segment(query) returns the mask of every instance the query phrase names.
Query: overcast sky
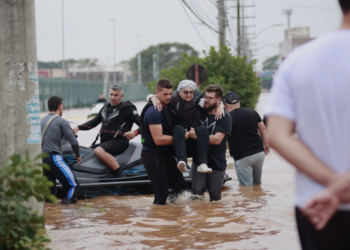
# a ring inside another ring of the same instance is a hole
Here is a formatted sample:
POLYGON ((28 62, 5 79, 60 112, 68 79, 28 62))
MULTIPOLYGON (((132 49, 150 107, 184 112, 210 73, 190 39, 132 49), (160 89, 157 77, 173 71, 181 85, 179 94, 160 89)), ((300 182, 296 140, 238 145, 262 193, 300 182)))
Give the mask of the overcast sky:
MULTIPOLYGON (((217 34, 205 26, 200 24, 198 20, 186 7, 177 0, 64 0, 64 14, 65 58, 79 59, 84 58, 97 58, 108 64, 113 64, 113 23, 110 19, 115 19, 116 27, 116 62, 131 59, 138 51, 138 34, 141 39, 141 49, 145 49, 151 45, 168 42, 174 42, 187 43, 200 52, 218 44, 217 34)), ((284 22, 284 26, 270 28, 260 34, 256 40, 255 57, 258 61, 257 69, 261 69, 261 62, 271 56, 278 54, 278 43, 283 41, 284 37, 283 31, 287 26, 287 16, 282 14, 282 10, 289 8, 294 9, 291 18, 291 27, 310 27, 312 37, 317 37, 325 33, 338 28, 341 21, 341 13, 337 0, 255 0, 255 4, 256 8, 246 8, 246 16, 253 16, 257 18, 245 20, 247 25, 255 25, 255 28, 250 28, 249 33, 258 33, 267 26, 284 22)), ((38 61, 57 61, 62 59, 62 0, 35 0, 36 8, 36 22, 38 61)), ((217 12, 214 0, 186 0, 201 17, 217 30, 217 12)), ((229 18, 229 27, 226 32, 227 38, 232 46, 236 47, 236 19, 229 18)), ((236 9, 231 7, 236 5, 236 0, 227 0, 226 4, 229 17, 235 17, 236 9)), ((241 0, 246 5, 251 5, 254 0, 241 0)))

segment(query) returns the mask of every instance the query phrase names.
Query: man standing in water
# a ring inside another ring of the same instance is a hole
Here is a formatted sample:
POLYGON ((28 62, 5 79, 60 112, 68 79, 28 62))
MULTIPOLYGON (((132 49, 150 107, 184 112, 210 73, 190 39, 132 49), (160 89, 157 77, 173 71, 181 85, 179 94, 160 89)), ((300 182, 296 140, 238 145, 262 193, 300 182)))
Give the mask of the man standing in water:
MULTIPOLYGON (((227 166, 226 161, 226 136, 231 134, 231 124, 232 122, 230 114, 225 110, 225 115, 222 119, 218 120, 215 119, 215 113, 222 100, 223 92, 222 88, 217 85, 211 85, 206 88, 204 108, 203 109, 207 112, 204 112, 201 118, 201 124, 205 125, 208 128, 209 134, 208 166, 213 170, 211 174, 197 172, 198 165, 192 164, 191 172, 192 180, 192 190, 194 195, 203 195, 207 188, 209 191, 210 201, 214 201, 221 200, 221 191, 225 175, 225 171, 227 166)), ((197 135, 194 129, 191 127, 190 137, 197 140, 197 135)))
POLYGON ((140 127, 140 118, 136 108, 130 101, 122 102, 123 94, 123 88, 120 84, 115 84, 110 87, 109 97, 110 101, 103 107, 95 118, 83 124, 73 128, 75 134, 80 130, 89 130, 97 126, 102 122, 102 126, 99 134, 101 138, 101 143, 94 150, 94 154, 109 168, 113 171, 112 175, 118 178, 125 177, 125 176, 114 156, 115 155, 123 153, 129 146, 129 141, 139 134, 140 134, 140 128, 134 131, 130 131, 135 122, 140 127))
POLYGON ((41 120, 42 146, 42 151, 48 153, 49 157, 43 158, 43 163, 50 165, 50 170, 44 170, 44 174, 49 180, 53 182, 53 186, 50 188, 51 194, 56 194, 56 180, 57 178, 67 192, 65 199, 62 199, 62 204, 69 204, 77 202, 79 188, 79 184, 73 173, 63 159, 61 154, 62 148, 61 149, 63 137, 69 141, 75 154, 76 159, 80 165, 81 159, 79 152, 79 145, 70 127, 68 122, 61 117, 63 112, 63 99, 57 96, 52 96, 48 101, 48 106, 50 113, 41 120))
POLYGON ((350 91, 350 0, 339 0, 343 13, 343 23, 339 30, 328 33, 298 48, 290 54, 282 64, 274 78, 274 83, 267 108, 269 139, 270 145, 287 160, 297 168, 295 204, 296 218, 302 249, 350 249, 349 231, 350 219, 350 205, 347 196, 349 192, 344 192, 350 184, 342 179, 349 178, 350 164, 349 144, 350 132, 350 113, 346 110, 350 105, 349 95, 350 91), (311 198, 321 192, 312 202, 307 205, 311 198), (292 135, 295 129, 298 133, 298 139, 292 135), (334 212, 334 216, 330 219, 334 212))
MULTIPOLYGON (((172 153, 173 136, 172 135, 172 117, 166 105, 169 104, 171 98, 173 85, 171 83, 168 79, 160 79, 156 86, 156 95, 163 107, 161 112, 154 108, 153 104, 151 102, 146 105, 143 110, 141 116, 142 141, 143 145, 141 156, 142 161, 146 169, 150 179, 153 191, 155 196, 153 204, 164 205, 166 202, 168 195, 168 188, 170 187, 174 189, 176 193, 186 190, 186 183, 182 174, 177 168, 177 163, 175 158, 172 153)), ((189 139, 189 132, 186 133, 186 138, 189 139)))
POLYGON ((226 110, 230 113, 232 120, 231 136, 228 137, 228 141, 230 154, 234 159, 235 169, 240 185, 251 186, 261 183, 262 170, 265 157, 269 152, 269 146, 267 140, 267 135, 266 128, 260 116, 255 110, 248 108, 240 108, 240 101, 238 95, 234 92, 230 92, 225 95, 225 102, 226 110), (258 130, 260 134, 259 136, 258 130))

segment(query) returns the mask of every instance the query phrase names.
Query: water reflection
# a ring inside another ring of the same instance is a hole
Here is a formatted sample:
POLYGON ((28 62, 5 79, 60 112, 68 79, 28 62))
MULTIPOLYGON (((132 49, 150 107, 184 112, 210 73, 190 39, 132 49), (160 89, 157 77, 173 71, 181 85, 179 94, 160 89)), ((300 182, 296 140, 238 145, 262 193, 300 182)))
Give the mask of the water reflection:
MULTIPOLYGON (((106 196, 93 198, 86 200, 79 200, 77 204, 67 206, 46 204, 45 209, 47 227, 54 241, 49 245, 53 248, 66 244, 81 249, 99 245, 100 249, 116 248, 137 249, 143 248, 168 249, 190 249, 215 248, 226 242, 240 241, 258 235, 273 235, 279 232, 270 228, 266 225, 255 223, 251 220, 250 213, 257 213, 266 205, 268 194, 261 186, 243 187, 237 185, 233 188, 234 183, 228 183, 224 189, 222 201, 210 202, 207 194, 203 201, 190 201, 190 193, 184 193, 175 203, 164 206, 152 205, 153 195, 141 196, 106 196)), ((227 246, 223 249, 232 249, 227 246)))

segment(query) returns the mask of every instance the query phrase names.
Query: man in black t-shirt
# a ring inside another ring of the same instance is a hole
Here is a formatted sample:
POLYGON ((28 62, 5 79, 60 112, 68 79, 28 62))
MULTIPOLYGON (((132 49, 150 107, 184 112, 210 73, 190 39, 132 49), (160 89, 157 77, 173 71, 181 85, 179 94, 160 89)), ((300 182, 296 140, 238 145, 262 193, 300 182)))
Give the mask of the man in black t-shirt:
MULTIPOLYGON (((186 182, 181 172, 177 168, 177 163, 175 158, 172 153, 171 145, 173 144, 172 127, 173 129, 172 117, 166 105, 169 104, 172 93, 172 83, 167 79, 160 79, 157 84, 156 89, 156 96, 162 104, 162 111, 160 112, 154 107, 151 101, 144 108, 141 114, 141 131, 143 148, 141 154, 142 161, 150 179, 153 191, 155 196, 153 204, 165 205, 168 195, 168 187, 172 188, 175 192, 177 194, 186 189, 186 182)), ((185 139, 189 139, 189 132, 186 132, 185 139)))
MULTIPOLYGON (((225 111, 225 115, 221 120, 216 120, 214 115, 222 99, 223 92, 221 87, 217 85, 211 85, 206 88, 204 108, 203 109, 207 112, 203 112, 201 119, 201 124, 207 126, 209 133, 208 166, 213 169, 213 173, 209 174, 197 172, 197 165, 193 164, 191 169, 192 183, 192 191, 194 195, 203 195, 207 188, 209 191, 210 201, 214 201, 221 200, 221 191, 225 175, 226 166, 226 136, 231 135, 231 118, 227 111, 225 111)), ((194 129, 191 127, 190 137, 197 140, 197 136, 194 129)))
POLYGON ((241 108, 238 95, 234 92, 228 92, 225 97, 225 105, 232 118, 232 123, 231 136, 228 137, 228 142, 230 151, 230 155, 235 159, 235 169, 240 185, 251 186, 255 184, 261 184, 262 169, 265 156, 269 153, 269 145, 268 145, 266 128, 258 113, 256 111, 249 108, 241 108), (260 134, 259 136, 258 130, 260 134))

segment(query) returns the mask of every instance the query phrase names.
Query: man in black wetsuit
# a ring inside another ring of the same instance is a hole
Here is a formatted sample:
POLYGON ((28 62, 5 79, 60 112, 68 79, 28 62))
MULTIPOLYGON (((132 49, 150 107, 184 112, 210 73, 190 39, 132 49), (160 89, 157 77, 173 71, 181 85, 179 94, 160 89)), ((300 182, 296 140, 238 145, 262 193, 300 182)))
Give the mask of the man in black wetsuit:
POLYGON ((110 88, 109 96, 110 102, 103 107, 95 118, 83 124, 73 128, 75 134, 80 130, 88 130, 95 127, 102 122, 102 126, 99 134, 101 142, 94 150, 95 155, 108 167, 112 170, 114 175, 118 177, 124 177, 123 172, 113 155, 122 154, 129 146, 129 141, 142 132, 139 128, 133 131, 130 131, 134 122, 140 127, 140 118, 136 108, 130 101, 122 102, 123 94, 123 90, 122 86, 118 84, 114 84, 110 88))
MULTIPOLYGON (((176 193, 178 193, 186 189, 186 183, 182 174, 177 168, 177 163, 172 151, 173 138, 172 133, 172 117, 166 105, 170 102, 172 91, 172 83, 167 79, 162 79, 158 81, 156 88, 156 95, 163 107, 161 112, 154 108, 152 102, 149 102, 144 108, 141 115, 142 141, 143 145, 141 156, 142 161, 150 179, 153 191, 155 196, 153 204, 164 205, 166 202, 168 195, 168 187, 173 188, 176 193)), ((189 139, 189 132, 186 132, 185 138, 189 139)))

